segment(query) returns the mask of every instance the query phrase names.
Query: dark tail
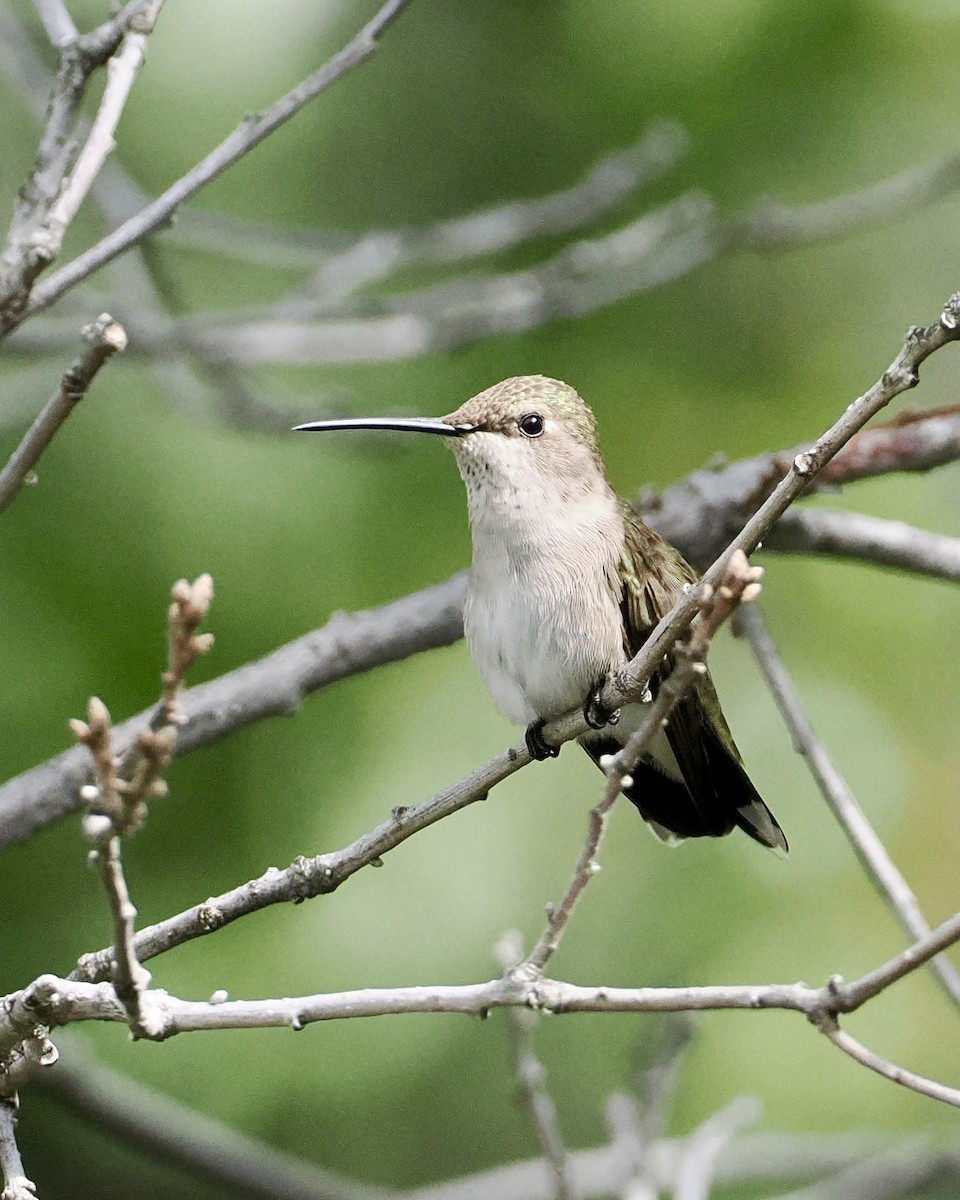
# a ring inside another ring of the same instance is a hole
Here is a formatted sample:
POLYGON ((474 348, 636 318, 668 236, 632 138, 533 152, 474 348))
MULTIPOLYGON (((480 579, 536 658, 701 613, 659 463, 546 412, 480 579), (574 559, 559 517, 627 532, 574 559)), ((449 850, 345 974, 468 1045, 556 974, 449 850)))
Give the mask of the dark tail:
MULTIPOLYGON (((662 840, 726 836, 737 826, 759 843, 781 854, 787 854, 788 843, 779 824, 757 792, 742 765, 725 750, 709 728, 704 728, 703 748, 708 764, 696 789, 672 779, 647 762, 641 762, 631 773, 633 783, 622 791, 662 840)), ((580 743, 596 763, 604 754, 614 754, 622 748, 618 741, 593 735, 589 743, 580 743)))

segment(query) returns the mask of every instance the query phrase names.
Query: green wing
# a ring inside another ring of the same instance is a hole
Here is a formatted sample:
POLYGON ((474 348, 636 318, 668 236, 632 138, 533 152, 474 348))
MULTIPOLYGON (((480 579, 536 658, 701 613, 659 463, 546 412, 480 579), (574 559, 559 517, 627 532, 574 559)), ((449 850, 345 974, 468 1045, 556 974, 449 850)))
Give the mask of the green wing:
MULTIPOLYGON (((706 673, 672 712, 665 731, 684 780, 686 797, 681 786, 651 767, 634 778, 634 795, 625 792, 647 818, 680 837, 725 835, 736 825, 766 846, 786 852, 787 844, 781 828, 750 781, 721 709, 712 680, 706 673)), ((625 515, 626 534, 625 553, 621 568, 624 585, 622 603, 625 649, 630 658, 637 653, 663 615, 676 603, 685 584, 695 582, 697 575, 677 551, 629 511, 625 515)), ((650 685, 653 694, 672 666, 669 655, 650 685)))

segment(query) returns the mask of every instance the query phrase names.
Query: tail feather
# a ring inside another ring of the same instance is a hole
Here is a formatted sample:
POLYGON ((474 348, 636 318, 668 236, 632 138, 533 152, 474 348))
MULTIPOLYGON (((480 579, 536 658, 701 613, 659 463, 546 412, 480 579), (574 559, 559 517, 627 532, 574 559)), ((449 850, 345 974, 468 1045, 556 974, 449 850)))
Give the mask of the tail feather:
MULTIPOLYGON (((724 751, 720 745, 707 738, 706 751, 710 768, 702 787, 694 793, 686 782, 682 783, 667 776, 650 763, 641 761, 631 773, 632 781, 622 792, 636 807, 660 839, 726 836, 737 826, 759 843, 785 855, 789 846, 780 826, 757 792, 741 764, 724 751)), ((602 756, 614 754, 623 747, 615 739, 593 736, 590 741, 580 743, 598 766, 602 756)))

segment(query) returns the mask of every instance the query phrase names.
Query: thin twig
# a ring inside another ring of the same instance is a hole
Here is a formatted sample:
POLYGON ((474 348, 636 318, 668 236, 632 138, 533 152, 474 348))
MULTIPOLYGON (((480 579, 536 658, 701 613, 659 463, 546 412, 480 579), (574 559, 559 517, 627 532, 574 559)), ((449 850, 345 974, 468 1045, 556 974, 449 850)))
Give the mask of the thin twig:
MULTIPOLYGON (((80 107, 92 73, 110 59, 128 31, 162 0, 131 0, 115 15, 87 34, 70 38, 61 48, 60 63, 47 109, 34 168, 18 194, 9 231, 0 259, 0 329, 7 330, 22 320, 35 278, 60 252, 63 236, 50 225, 49 215, 59 196, 76 155, 80 107)), ((47 16, 57 34, 68 32, 62 17, 48 6, 47 16)))
POLYGON ((675 1093, 681 1068, 694 1035, 694 1026, 690 1019, 678 1014, 670 1014, 657 1023, 649 1044, 644 1045, 644 1060, 637 1070, 634 1085, 639 1105, 635 1115, 639 1135, 643 1143, 651 1144, 665 1137, 668 1126, 669 1110, 675 1093))
POLYGON ((960 939, 960 913, 957 913, 939 924, 926 935, 920 936, 909 946, 852 984, 843 983, 840 989, 843 999, 837 1011, 850 1012, 861 1006, 892 984, 952 946, 960 939))
MULTIPOLYGON (((397 835, 408 815, 399 814, 394 822, 389 822, 337 852, 312 859, 299 858, 283 872, 273 868, 249 882, 139 931, 134 942, 140 962, 187 942, 220 929, 251 912, 273 905, 331 892, 353 874, 404 839, 397 835)), ((960 939, 960 917, 952 917, 865 978, 862 985, 881 990, 960 939)), ((110 947, 82 956, 70 978, 76 980, 109 980, 113 962, 113 951, 110 947)), ((421 829, 446 814, 437 811, 438 797, 417 807, 423 811, 407 810, 421 829)), ((842 995, 854 996, 854 1008, 869 996, 860 997, 853 985, 846 985, 842 995)), ((838 1002, 841 1012, 852 1010, 838 1002)))
POLYGON ((156 1036, 160 1029, 151 1023, 148 1006, 143 1005, 143 995, 150 983, 150 974, 137 960, 134 944, 136 909, 131 901, 122 866, 120 835, 139 828, 146 816, 146 804, 141 794, 132 794, 118 772, 118 761, 114 755, 109 711, 100 699, 92 696, 88 703, 86 721, 73 719, 70 724, 75 737, 91 754, 97 783, 82 789, 91 809, 83 823, 84 834, 92 846, 91 861, 97 869, 107 896, 112 920, 113 944, 111 977, 116 994, 125 1009, 133 1036, 156 1036))
POLYGON ((709 1200, 720 1156, 732 1140, 747 1126, 756 1122, 760 1115, 760 1105, 747 1097, 738 1097, 721 1110, 709 1117, 685 1139, 673 1192, 674 1200, 709 1200))
POLYGON ((171 758, 179 727, 185 721, 178 699, 187 669, 212 646, 212 635, 196 633, 201 620, 207 615, 213 595, 212 578, 204 573, 192 585, 182 578, 172 587, 172 603, 168 612, 168 666, 162 677, 162 698, 155 727, 142 728, 122 758, 115 753, 110 715, 104 703, 94 696, 89 700, 86 721, 73 720, 69 723, 75 737, 91 754, 96 782, 81 789, 81 797, 91 806, 82 828, 92 846, 91 859, 98 870, 110 905, 114 937, 111 977, 117 996, 125 1010, 133 1037, 159 1037, 163 1031, 145 997, 151 976, 138 960, 135 942, 136 909, 131 900, 122 865, 121 837, 141 827, 146 818, 148 800, 166 794, 166 784, 160 775, 171 758))
MULTIPOLYGON (((960 184, 960 156, 956 155, 849 196, 811 205, 777 209, 780 233, 775 230, 769 205, 726 222, 718 217, 714 202, 700 191, 686 192, 611 232, 582 238, 529 268, 486 275, 463 274, 438 286, 393 291, 376 297, 373 315, 349 300, 360 288, 383 280, 411 261, 464 261, 496 244, 497 239, 527 236, 513 221, 483 223, 476 217, 430 227, 420 233, 403 230, 376 231, 336 252, 312 283, 268 306, 195 314, 177 324, 178 338, 193 337, 207 360, 243 364, 291 363, 308 364, 399 360, 470 343, 487 336, 536 328, 555 320, 575 318, 688 273, 724 253, 783 248, 834 237, 848 229, 897 215, 901 208, 938 199, 960 184), (843 220, 833 219, 834 206, 843 211, 843 220), (444 233, 452 233, 452 247, 445 245, 444 233)), ((140 345, 144 352, 165 353, 170 339, 160 328, 146 331, 140 345)), ((329 254, 331 235, 316 235, 316 254, 329 254)), ((300 237, 290 244, 303 261, 300 237)), ((492 214, 510 213, 503 205, 492 214)))
MULTIPOLYGON (((511 971, 490 982, 459 986, 441 985, 364 990, 331 994, 237 1002, 217 996, 208 1003, 185 1001, 161 991, 145 994, 157 1021, 150 1036, 160 1039, 197 1030, 288 1027, 297 1031, 312 1022, 409 1013, 455 1013, 484 1014, 492 1008, 518 1006, 546 1012, 667 1012, 733 1009, 782 1009, 800 1012, 830 1036, 838 1014, 852 1012, 960 938, 960 912, 905 951, 849 985, 835 976, 818 990, 801 983, 789 984, 653 988, 588 987, 540 977, 535 972, 511 971)), ((128 1015, 110 987, 44 975, 21 991, 5 998, 0 1009, 0 1057, 5 1057, 40 1026, 63 1025, 83 1020, 126 1021, 128 1015)), ((886 1064, 896 1081, 923 1094, 960 1107, 960 1091, 886 1064)), ((839 1048, 852 1052, 850 1042, 839 1048)))
POLYGON ((140 828, 146 819, 148 800, 166 795, 166 787, 159 775, 170 760, 177 729, 168 725, 156 729, 140 729, 123 758, 116 753, 114 735, 109 711, 99 697, 91 697, 88 702, 86 720, 70 719, 69 726, 77 741, 89 751, 96 783, 84 785, 80 790, 80 799, 86 803, 94 819, 87 820, 85 832, 93 844, 99 844, 112 834, 125 835, 140 828))
MULTIPOLYGON (((788 472, 795 456, 810 450, 809 442, 792 448, 743 459, 724 465, 711 464, 691 473, 659 494, 646 488, 633 503, 640 516, 670 542, 679 547, 693 565, 707 566, 738 530, 744 517, 769 495, 788 472)), ((808 491, 832 488, 884 473, 925 471, 960 460, 960 409, 947 409, 901 412, 891 420, 860 429, 822 469, 808 491)), ((776 538, 776 525, 767 534, 764 545, 776 538)))
POLYGON ((559 904, 548 906, 546 927, 531 952, 516 969, 526 972, 540 972, 557 949, 574 909, 592 877, 599 871, 598 853, 608 825, 610 812, 629 774, 636 766, 675 708, 705 670, 704 662, 710 639, 741 603, 747 603, 757 596, 762 569, 750 567, 745 555, 739 551, 730 557, 722 583, 715 594, 711 588, 701 594, 699 615, 692 624, 688 643, 676 647, 675 664, 646 710, 642 723, 619 752, 600 762, 609 776, 602 797, 589 813, 588 832, 567 888, 559 904))
POLYGON ((622 1164, 621 1173, 624 1183, 613 1193, 625 1200, 659 1200, 660 1190, 655 1173, 650 1167, 650 1159, 655 1139, 648 1138, 636 1098, 627 1092, 614 1092, 607 1100, 604 1109, 605 1122, 610 1140, 610 1150, 620 1157, 622 1164))
POLYGON ((0 473, 0 513, 7 507, 30 476, 40 457, 78 402, 83 398, 100 368, 115 354, 126 347, 126 335, 122 327, 104 312, 94 323, 82 329, 82 336, 90 343, 84 353, 63 376, 58 390, 44 407, 0 473))
POLYGON ((85 142, 59 195, 48 213, 47 224, 51 236, 58 248, 75 215, 114 146, 114 134, 138 73, 144 61, 148 37, 153 30, 164 0, 153 0, 139 15, 135 28, 127 31, 117 52, 107 62, 107 80, 97 113, 85 142))
MULTIPOLYGON (((852 846, 863 868, 877 889, 886 899, 903 929, 915 940, 930 935, 930 928, 908 883, 894 863, 822 744, 816 736, 803 708, 799 695, 758 610, 754 608, 742 610, 738 618, 780 712, 790 731, 796 749, 804 758, 821 792, 852 846)), ((960 1005, 960 975, 949 961, 939 956, 931 961, 931 966, 954 1003, 960 1005)))
MULTIPOLYGON (((113 292, 123 303, 129 314, 128 327, 134 343, 139 342, 144 326, 154 333, 169 326, 169 299, 155 277, 156 257, 143 253, 123 256, 112 264, 113 292)), ((12 88, 19 92, 38 120, 42 120, 47 106, 44 66, 22 26, 11 11, 0 9, 0 69, 12 88)), ((198 403, 193 397, 198 391, 205 401, 209 391, 208 382, 222 395, 230 397, 235 389, 226 387, 222 374, 231 369, 228 364, 218 372, 218 365, 192 361, 186 356, 190 348, 188 339, 182 339, 184 353, 178 355, 177 338, 171 332, 169 349, 155 369, 161 387, 168 397, 195 412, 198 403)), ((114 227, 144 204, 147 200, 115 160, 107 159, 92 182, 92 195, 109 228, 114 227)), ((89 124, 79 115, 74 126, 75 140, 82 141, 89 137, 89 124)), ((17 382, 30 374, 27 369, 19 373, 17 382)), ((235 371, 228 382, 236 384, 235 371)), ((284 428, 289 428, 289 420, 284 420, 284 428)), ((24 379, 24 389, 30 384, 24 379)))
POLYGON ((546 1070, 533 1051, 530 1042, 532 1027, 537 1019, 536 1014, 513 1007, 509 1012, 509 1026, 511 1031, 516 1065, 516 1075, 521 1096, 553 1180, 553 1195, 556 1200, 575 1200, 576 1195, 571 1182, 566 1150, 560 1133, 555 1104, 546 1088, 546 1070))
POLYGON ((48 37, 53 47, 60 50, 78 37, 79 33, 69 13, 63 0, 35 0, 35 5, 48 37))
POLYGON ((16 1097, 0 1097, 0 1166, 4 1185, 2 1193, 2 1200, 35 1200, 36 1186, 25 1174, 15 1135, 18 1107, 16 1097))
MULTIPOLYGON (((611 710, 642 694, 648 679, 697 611, 702 587, 720 584, 730 555, 737 549, 752 553, 775 522, 810 485, 821 470, 857 431, 897 396, 919 384, 919 368, 925 360, 943 346, 960 339, 960 292, 950 297, 938 322, 926 328, 912 327, 901 350, 879 380, 848 406, 840 418, 808 450, 796 456, 787 475, 747 522, 727 548, 702 577, 700 586, 692 589, 665 616, 614 686, 608 683, 600 700, 611 710)), ((553 745, 585 730, 582 714, 577 713, 575 724, 573 713, 544 732, 553 745)))
POLYGON ((143 1000, 151 979, 150 973, 138 962, 134 946, 135 924, 137 911, 130 897, 122 865, 120 837, 114 834, 93 850, 91 856, 100 874, 109 902, 113 926, 114 963, 113 983, 116 994, 126 1013, 129 1026, 134 1037, 157 1037, 163 1026, 153 1019, 151 1006, 143 1000))
POLYGON ((960 1089, 950 1087, 912 1072, 891 1062, 866 1047, 845 1030, 840 1028, 835 1019, 826 1018, 816 1024, 832 1043, 860 1064, 867 1067, 885 1078, 920 1094, 956 1107, 960 1108, 960 1089))
MULTIPOLYGON (((810 1016, 834 1012, 845 1003, 845 985, 834 980, 819 989, 801 983, 630 988, 581 985, 546 977, 535 980, 523 978, 517 971, 496 979, 464 985, 428 985, 361 989, 343 992, 249 1000, 188 1001, 157 990, 152 1001, 163 1015, 163 1038, 203 1030, 286 1028, 296 1030, 321 1021, 356 1019, 405 1014, 452 1013, 477 1016, 497 1008, 521 1006, 556 1015, 578 1012, 671 1012, 785 1010, 810 1016)), ((42 1021, 51 1027, 92 1020, 127 1024, 127 1014, 110 987, 43 974, 21 991, 6 997, 0 1019, 0 1054, 16 1046, 42 1021)))
MULTIPOLYGON (((581 849, 570 880, 559 903, 548 906, 546 925, 537 942, 519 969, 524 972, 540 972, 555 952, 576 906, 591 879, 601 869, 597 857, 608 826, 610 812, 619 794, 624 776, 608 766, 608 778, 602 798, 589 812, 587 837, 581 849)), ((661 723, 680 697, 673 698, 668 690, 662 686, 641 727, 633 737, 637 739, 636 746, 631 745, 631 752, 638 747, 637 753, 641 754, 660 729, 661 723)))
POLYGON ((925 1138, 912 1139, 890 1151, 870 1154, 843 1166, 838 1165, 835 1172, 809 1185, 776 1195, 768 1200, 913 1200, 924 1193, 920 1190, 934 1181, 952 1183, 960 1173, 958 1159, 948 1151, 930 1154, 925 1138))
MULTIPOLYGON (((164 235, 179 245, 211 251, 251 265, 293 268, 320 261, 327 279, 332 272, 345 294, 353 291, 369 278, 369 269, 379 276, 381 260, 388 259, 390 271, 411 265, 461 263, 483 255, 501 252, 534 238, 560 235, 590 224, 605 215, 635 191, 662 176, 689 146, 686 131, 674 121, 659 121, 650 126, 634 145, 619 149, 596 162, 581 180, 569 187, 528 200, 514 200, 481 208, 475 212, 425 225, 389 227, 363 234, 359 239, 338 232, 310 227, 289 228, 191 208, 164 235)), ((272 311, 262 307, 234 310, 235 315, 246 319, 272 311)), ((319 290, 315 274, 309 290, 319 290)))
MULTIPOLYGON (((468 275, 440 285, 377 297, 374 316, 342 307, 325 320, 293 315, 279 320, 273 308, 260 311, 259 319, 238 321, 233 311, 193 315, 177 327, 190 332, 208 359, 246 365, 276 363, 312 364, 401 360, 466 344, 493 335, 535 329, 555 320, 574 318, 626 296, 651 288, 685 273, 704 261, 703 210, 708 201, 697 192, 673 200, 616 231, 567 248, 533 267, 489 276, 468 275)), ((70 269, 70 263, 35 290, 29 313, 35 311, 50 285, 70 269)), ((159 336, 148 332, 142 348, 160 350, 159 336)), ((309 314, 319 305, 303 300, 293 307, 309 314)), ((20 345, 32 345, 28 333, 20 345)), ((280 305, 288 312, 291 306, 286 299, 280 305)))
POLYGON ((895 418, 859 432, 820 473, 819 482, 823 484, 843 484, 896 471, 927 471, 960 458, 960 406, 949 406, 944 408, 901 412, 895 418))
MULTIPOLYGON (((302 320, 343 309, 344 300, 357 291, 415 264, 463 263, 482 256, 500 253, 542 237, 555 237, 595 223, 641 187, 650 184, 674 164, 690 142, 684 130, 676 122, 660 121, 650 127, 636 144, 603 157, 582 180, 565 189, 532 199, 513 200, 423 227, 375 230, 348 244, 341 252, 323 256, 324 262, 296 292, 268 309, 272 319, 294 318, 302 320)), ((248 320, 256 314, 235 311, 233 320, 248 320)), ((302 246, 297 266, 303 262, 302 246)))
POLYGON ((723 237, 731 249, 767 252, 808 245, 877 223, 891 220, 902 214, 913 215, 918 207, 939 200, 960 187, 960 155, 953 154, 926 165, 910 168, 902 173, 861 190, 822 201, 794 206, 768 201, 760 202, 753 211, 728 221, 723 237))
POLYGON ((213 633, 198 634, 197 629, 208 613, 213 599, 213 579, 208 573, 203 573, 191 585, 185 578, 176 582, 171 591, 172 602, 168 611, 168 667, 161 677, 163 722, 176 726, 183 726, 188 719, 180 707, 180 698, 187 673, 197 659, 210 651, 214 642, 213 633))
MULTIPOLYGON (((615 199, 644 185, 673 165, 688 146, 688 136, 675 122, 663 121, 652 126, 637 144, 600 161, 581 184, 538 200, 513 202, 421 228, 393 228, 376 232, 389 243, 411 242, 402 262, 456 262, 517 243, 500 241, 501 231, 514 234, 513 212, 520 206, 521 223, 537 234, 569 232, 585 222, 562 220, 551 227, 541 225, 541 206, 546 217, 568 208, 571 200, 583 205, 591 220, 607 209, 592 211, 595 196, 615 185, 615 199), (635 170, 636 182, 626 182, 635 170)), ((794 207, 763 200, 746 212, 722 222, 715 252, 780 250, 833 238, 856 229, 914 213, 960 189, 960 155, 951 154, 851 193, 794 207), (843 221, 823 219, 843 210, 843 221)), ((255 265, 295 267, 335 254, 353 255, 361 244, 327 230, 291 229, 211 213, 188 211, 168 235, 179 244, 216 251, 255 265)), ((715 218, 714 207, 703 208, 704 217, 715 218)))
MULTIPOLYGON (((576 1193, 571 1182, 567 1151, 560 1131, 556 1107, 546 1087, 546 1070, 533 1049, 532 1034, 537 1018, 535 1013, 511 1007, 507 1012, 507 1020, 514 1060, 518 1092, 552 1178, 552 1200, 576 1200, 576 1193)), ((496 956, 505 973, 514 970, 523 958, 521 936, 514 930, 502 938, 495 949, 496 956)))
POLYGON ((176 209, 251 150, 313 99, 368 59, 378 47, 378 39, 409 4, 411 0, 388 0, 377 13, 345 47, 262 114, 246 119, 217 147, 156 200, 89 249, 48 277, 44 283, 34 289, 26 306, 10 320, 9 329, 32 313, 48 306, 68 290, 169 221, 176 209))

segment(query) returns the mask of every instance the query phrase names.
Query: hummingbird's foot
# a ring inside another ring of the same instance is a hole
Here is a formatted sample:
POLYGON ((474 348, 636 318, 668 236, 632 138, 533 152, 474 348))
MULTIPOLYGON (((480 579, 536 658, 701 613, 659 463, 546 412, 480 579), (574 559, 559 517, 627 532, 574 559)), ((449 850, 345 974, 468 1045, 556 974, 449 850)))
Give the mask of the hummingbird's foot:
POLYGON ((602 703, 601 697, 604 680, 601 682, 588 697, 583 706, 583 715, 588 727, 598 730, 608 725, 616 725, 620 718, 620 709, 610 709, 602 703))
POLYGON ((543 734, 543 730, 546 723, 544 718, 530 723, 525 732, 525 740, 527 748, 532 758, 537 761, 542 761, 549 757, 558 757, 561 747, 550 744, 546 741, 543 734))

